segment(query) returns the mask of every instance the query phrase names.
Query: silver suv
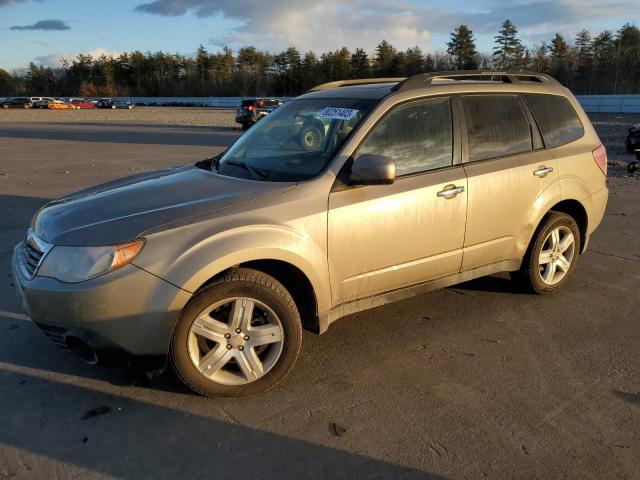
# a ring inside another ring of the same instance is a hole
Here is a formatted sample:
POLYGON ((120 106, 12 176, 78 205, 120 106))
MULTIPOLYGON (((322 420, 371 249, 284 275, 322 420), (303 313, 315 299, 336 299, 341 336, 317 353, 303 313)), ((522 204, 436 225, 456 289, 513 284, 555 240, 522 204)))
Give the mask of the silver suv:
POLYGON ((607 201, 606 152, 583 110, 568 90, 546 75, 487 71, 422 74, 410 78, 343 81, 322 85, 276 109, 219 156, 197 164, 134 176, 91 188, 47 204, 37 213, 24 241, 15 248, 12 267, 18 294, 31 318, 53 341, 91 362, 134 358, 147 369, 170 361, 183 382, 202 395, 234 397, 258 394, 280 382, 292 368, 301 349, 302 328, 322 334, 334 320, 349 314, 496 272, 511 272, 514 279, 537 294, 550 294, 565 286, 575 269, 577 261, 602 218, 607 201))

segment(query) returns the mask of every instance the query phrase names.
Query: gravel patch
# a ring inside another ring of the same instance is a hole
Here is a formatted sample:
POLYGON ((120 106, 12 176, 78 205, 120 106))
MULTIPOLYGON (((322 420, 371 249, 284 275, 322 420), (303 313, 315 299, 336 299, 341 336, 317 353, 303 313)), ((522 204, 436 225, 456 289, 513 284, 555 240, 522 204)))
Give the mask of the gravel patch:
POLYGON ((640 179, 640 175, 636 174, 630 175, 627 171, 627 167, 628 163, 636 160, 635 155, 626 152, 625 141, 626 136, 631 125, 636 123, 640 123, 640 114, 629 114, 591 113, 589 116, 596 131, 607 149, 608 159, 608 176, 613 177, 622 177, 640 179))

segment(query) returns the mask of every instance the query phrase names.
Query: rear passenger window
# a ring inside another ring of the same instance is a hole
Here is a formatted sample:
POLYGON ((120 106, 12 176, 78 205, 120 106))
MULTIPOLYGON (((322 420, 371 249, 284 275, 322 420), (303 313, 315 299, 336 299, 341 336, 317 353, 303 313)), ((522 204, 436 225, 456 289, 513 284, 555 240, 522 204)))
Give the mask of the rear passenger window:
POLYGON ((461 97, 465 113, 470 161, 475 161, 515 154, 532 150, 533 146, 530 123, 516 95, 470 95, 461 97))
POLYGON ((540 94, 526 94, 525 98, 531 110, 538 125, 546 147, 551 148, 566 144, 578 139, 584 135, 584 128, 578 116, 570 102, 565 98, 561 96, 540 94))
POLYGON ((450 99, 438 97, 410 102, 395 108, 379 123, 375 127, 360 147, 358 155, 366 153, 380 154, 390 157, 395 161, 397 176, 431 170, 452 165, 453 157, 453 146, 452 123, 450 99))

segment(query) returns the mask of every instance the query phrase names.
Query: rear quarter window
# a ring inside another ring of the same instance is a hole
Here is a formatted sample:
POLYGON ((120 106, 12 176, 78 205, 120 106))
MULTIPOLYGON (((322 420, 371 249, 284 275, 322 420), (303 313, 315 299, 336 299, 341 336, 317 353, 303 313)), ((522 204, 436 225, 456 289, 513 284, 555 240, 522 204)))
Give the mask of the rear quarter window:
POLYGON ((566 144, 581 138, 584 134, 584 128, 575 110, 569 101, 562 96, 542 94, 526 94, 524 96, 538 125, 546 147, 551 148, 566 144))

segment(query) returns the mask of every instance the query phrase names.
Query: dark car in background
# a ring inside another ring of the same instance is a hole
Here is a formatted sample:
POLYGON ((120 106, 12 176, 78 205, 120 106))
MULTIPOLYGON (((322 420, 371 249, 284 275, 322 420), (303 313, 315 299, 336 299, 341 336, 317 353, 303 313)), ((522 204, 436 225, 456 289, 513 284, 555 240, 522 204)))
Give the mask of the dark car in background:
POLYGON ((637 150, 640 150, 640 123, 632 125, 629 129, 626 139, 626 148, 628 153, 633 153, 637 150))
POLYGON ((242 125, 242 129, 246 130, 262 118, 284 103, 282 100, 273 98, 254 98, 241 101, 241 106, 237 109, 235 121, 242 125))
POLYGON ((54 102, 56 100, 52 97, 42 97, 41 99, 34 101, 32 101, 32 108, 44 109, 48 109, 49 108, 49 104, 54 102))
POLYGON ((108 98, 102 98, 98 100, 97 99, 96 108, 113 108, 114 103, 112 99, 108 98))
POLYGON ((32 108, 32 103, 30 98, 26 97, 13 97, 15 98, 10 98, 0 103, 0 107, 5 109, 12 108, 22 108, 27 109, 32 108))
POLYGON ((114 109, 130 109, 130 110, 135 108, 135 105, 133 104, 129 101, 119 100, 115 100, 117 101, 114 101, 111 108, 114 109))

